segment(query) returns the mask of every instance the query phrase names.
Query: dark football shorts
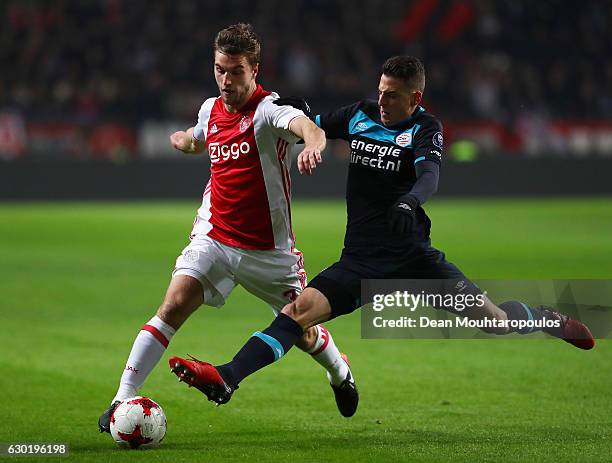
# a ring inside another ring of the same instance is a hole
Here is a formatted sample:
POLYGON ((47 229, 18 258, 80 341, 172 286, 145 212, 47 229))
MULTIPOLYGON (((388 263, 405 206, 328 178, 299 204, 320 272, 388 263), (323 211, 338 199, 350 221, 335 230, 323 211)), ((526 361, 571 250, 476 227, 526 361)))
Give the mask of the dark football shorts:
POLYGON ((389 260, 381 261, 374 258, 364 258, 343 254, 340 260, 321 272, 307 286, 315 288, 325 295, 330 304, 332 313, 330 318, 335 318, 352 312, 364 305, 369 304, 372 300, 362 300, 361 281, 367 279, 422 280, 438 280, 444 286, 443 290, 450 293, 457 292, 468 293, 476 295, 482 293, 455 265, 446 260, 444 253, 432 247, 428 247, 411 254, 409 260, 390 262, 389 260))

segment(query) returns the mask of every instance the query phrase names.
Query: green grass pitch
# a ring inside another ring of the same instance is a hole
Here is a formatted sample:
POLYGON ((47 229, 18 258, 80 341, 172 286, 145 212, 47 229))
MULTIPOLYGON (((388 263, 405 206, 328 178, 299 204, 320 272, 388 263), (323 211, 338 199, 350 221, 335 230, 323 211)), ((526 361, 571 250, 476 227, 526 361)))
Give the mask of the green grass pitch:
MULTIPOLYGON (((283 360, 245 380, 229 404, 216 408, 197 392, 178 383, 167 367, 167 356, 192 354, 213 362, 226 362, 254 330, 266 327, 272 317, 266 305, 238 289, 223 309, 201 308, 176 335, 159 367, 155 369, 141 392, 162 403, 168 418, 168 434, 157 450, 135 452, 118 449, 108 435, 97 434, 96 419, 112 397, 133 340, 141 325, 152 316, 164 293, 175 258, 185 244, 198 201, 173 203, 0 203, 0 442, 69 442, 72 454, 61 460, 78 462, 165 461, 177 462, 412 461, 610 461, 612 453, 612 342, 601 339, 594 351, 583 352, 557 340, 360 340, 359 313, 328 323, 340 348, 349 354, 361 393, 360 410, 351 420, 339 417, 322 369, 295 348, 283 360)), ((609 198, 530 200, 434 200, 427 208, 433 223, 433 243, 468 275, 477 278, 612 278, 612 209, 609 198)), ((345 217, 343 202, 296 202, 293 209, 295 229, 311 277, 339 257, 345 217)), ((6 458, 0 460, 25 461, 29 458, 6 458)))

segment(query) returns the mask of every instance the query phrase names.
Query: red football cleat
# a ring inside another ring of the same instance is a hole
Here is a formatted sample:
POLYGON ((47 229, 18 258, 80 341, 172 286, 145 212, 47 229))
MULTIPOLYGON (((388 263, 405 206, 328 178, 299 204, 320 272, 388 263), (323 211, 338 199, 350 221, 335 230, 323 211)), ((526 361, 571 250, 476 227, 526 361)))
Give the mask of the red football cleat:
POLYGON ((560 321, 560 327, 548 328, 542 329, 546 333, 559 338, 581 349, 588 350, 592 349, 595 345, 595 339, 587 326, 579 320, 573 319, 547 306, 540 306, 539 309, 546 313, 547 318, 556 319, 560 321))
POLYGON ((178 377, 180 381, 196 388, 206 395, 209 400, 214 402, 218 405, 225 404, 230 400, 233 393, 238 387, 227 384, 218 371, 212 364, 198 360, 191 356, 191 360, 184 359, 173 355, 169 360, 169 364, 172 372, 178 377))

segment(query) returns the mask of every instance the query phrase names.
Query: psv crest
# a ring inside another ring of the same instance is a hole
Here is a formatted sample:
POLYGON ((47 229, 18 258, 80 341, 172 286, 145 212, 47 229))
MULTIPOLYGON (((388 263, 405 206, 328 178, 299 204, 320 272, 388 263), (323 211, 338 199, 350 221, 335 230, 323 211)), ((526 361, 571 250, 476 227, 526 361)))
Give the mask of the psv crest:
POLYGON ((239 131, 242 133, 246 131, 248 129, 252 122, 250 118, 246 115, 241 118, 239 125, 239 131))
POLYGON ((395 139, 397 145, 403 148, 411 144, 412 138, 412 133, 410 132, 404 132, 402 133, 396 137, 396 141, 395 139))

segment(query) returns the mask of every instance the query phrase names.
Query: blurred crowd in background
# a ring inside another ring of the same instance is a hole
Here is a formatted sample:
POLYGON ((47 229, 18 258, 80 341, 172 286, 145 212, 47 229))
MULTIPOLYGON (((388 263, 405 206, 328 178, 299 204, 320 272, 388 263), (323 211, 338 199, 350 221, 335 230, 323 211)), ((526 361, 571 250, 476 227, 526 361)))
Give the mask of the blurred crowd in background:
POLYGON ((605 0, 583 0, 578 4, 563 1, 493 0, 363 0, 235 0, 213 1, 183 0, 3 0, 0 5, 0 157, 113 157, 119 152, 128 156, 156 156, 168 154, 167 135, 173 128, 193 125, 202 100, 218 93, 212 74, 212 43, 218 30, 237 21, 252 22, 264 44, 259 82, 282 95, 303 95, 317 113, 367 97, 375 98, 381 63, 390 55, 411 54, 422 58, 428 74, 424 105, 444 121, 447 141, 457 143, 455 157, 469 159, 476 153, 497 154, 502 152, 538 155, 612 155, 612 2, 605 0))

